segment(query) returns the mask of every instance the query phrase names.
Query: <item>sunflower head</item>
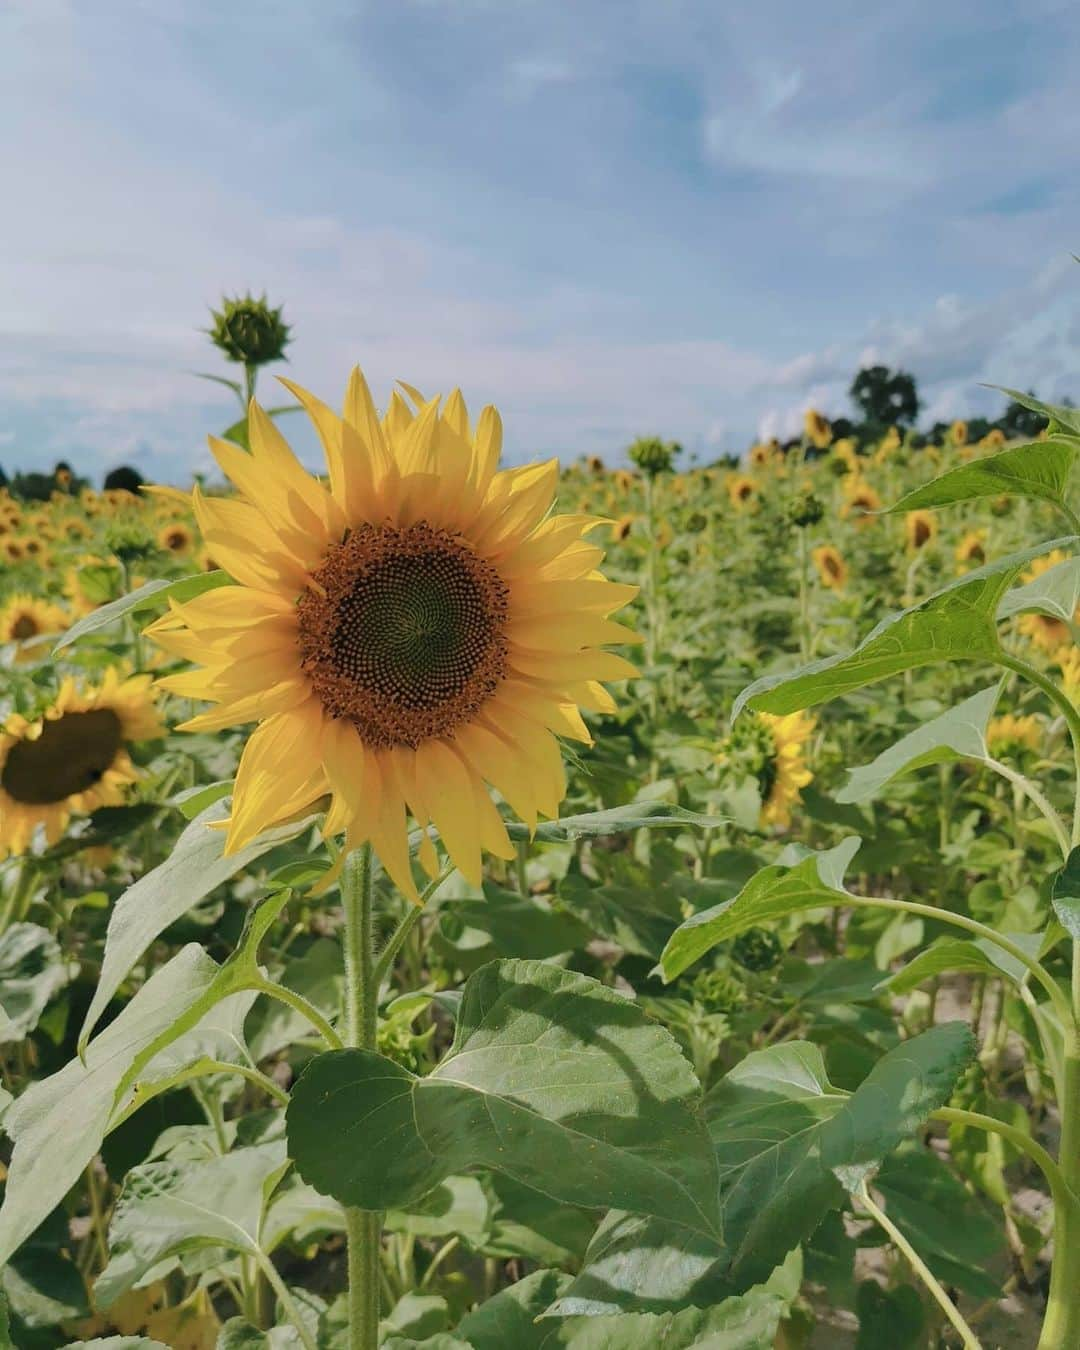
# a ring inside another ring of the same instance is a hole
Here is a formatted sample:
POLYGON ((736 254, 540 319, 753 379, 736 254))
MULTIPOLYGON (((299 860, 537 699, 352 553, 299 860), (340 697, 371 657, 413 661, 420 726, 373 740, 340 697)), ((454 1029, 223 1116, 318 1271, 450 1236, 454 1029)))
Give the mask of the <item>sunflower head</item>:
POLYGON ((953 422, 949 428, 948 434, 950 442, 955 446, 963 446, 967 444, 968 440, 968 425, 966 421, 962 419, 958 419, 953 422))
POLYGON ((755 479, 747 475, 734 474, 728 479, 727 486, 728 495, 733 505, 740 508, 748 506, 758 497, 758 485, 755 479))
POLYGON ((965 534, 955 551, 955 556, 959 572, 965 572, 971 568, 981 566, 986 560, 986 551, 987 531, 983 529, 978 529, 965 534))
POLYGON ((816 410, 811 408, 804 413, 804 433, 807 439, 816 447, 820 449, 827 448, 832 440, 832 429, 829 420, 816 410))
POLYGON ((1000 428, 996 427, 990 430, 982 439, 979 443, 980 448, 989 449, 991 450, 1000 448, 1006 444, 1006 436, 1000 428))
POLYGON ((146 630, 166 649, 205 668, 161 680, 168 690, 220 705, 183 724, 192 731, 258 721, 242 753, 226 847, 234 852, 261 830, 329 798, 325 832, 346 835, 346 849, 369 840, 402 891, 417 897, 408 851, 408 817, 424 832, 418 860, 432 874, 438 865, 427 825, 434 824, 451 859, 470 880, 479 881, 482 852, 514 856, 503 822, 488 794, 488 784, 531 824, 556 812, 566 786, 556 735, 591 741, 580 710, 611 712, 616 705, 600 681, 629 677, 634 667, 602 647, 634 636, 607 617, 630 600, 637 588, 608 583, 597 570, 603 551, 584 537, 599 520, 550 514, 559 473, 555 461, 500 471, 501 422, 489 407, 473 428, 460 393, 428 401, 404 385, 413 408, 396 392, 381 419, 357 370, 340 416, 301 387, 283 381, 308 413, 324 446, 330 486, 306 473, 271 420, 253 400, 249 413, 251 453, 214 439, 210 448, 241 494, 235 499, 192 497, 206 547, 235 581, 177 607, 146 630))
POLYGON ((936 516, 930 511, 919 509, 907 513, 905 517, 905 536, 907 547, 910 552, 917 552, 933 542, 938 532, 938 522, 936 516))
POLYGON ((193 544, 193 533, 183 522, 175 521, 165 525, 158 531, 157 542, 162 549, 179 556, 185 555, 191 551, 193 544))
POLYGON ((844 518, 853 517, 858 524, 864 525, 869 523, 875 518, 873 514, 881 510, 881 497, 871 485, 862 480, 854 481, 849 479, 850 486, 845 490, 846 500, 840 512, 844 518))
POLYGON ((846 587, 849 573, 847 565, 839 551, 834 546, 824 545, 812 550, 811 555, 822 585, 829 589, 842 590, 846 587))
MULTIPOLYGON (((1054 615, 1032 612, 1020 615, 1017 621, 1017 629, 1043 651, 1055 655, 1059 650, 1073 645, 1072 632, 1068 623, 1054 615)), ((1034 560, 1021 579, 1027 582, 1033 581, 1053 568, 1068 560, 1069 556, 1065 551, 1058 549, 1034 560)), ((1080 607, 1074 616, 1074 622, 1080 621, 1080 607)))
POLYGON ((291 340, 289 326, 282 321, 282 307, 274 308, 269 305, 265 295, 257 299, 250 294, 242 296, 223 297, 220 310, 211 310, 213 322, 208 332, 212 341, 228 360, 245 365, 258 366, 283 359, 285 350, 291 340))
POLYGON ((747 714, 737 720, 728 739, 717 756, 718 763, 748 773, 755 779, 762 803, 760 816, 761 826, 776 825, 785 828, 790 824, 792 806, 798 801, 801 788, 809 784, 813 776, 806 764, 806 745, 816 726, 816 720, 802 712, 782 716, 762 713, 747 714))
POLYGON ((1005 715, 991 720, 987 730, 987 743, 990 750, 996 754, 1006 751, 1018 752, 1025 749, 1036 751, 1043 745, 1044 733, 1042 724, 1037 716, 1031 715, 1017 717, 1013 715, 1005 715))
POLYGON ((747 458, 750 465, 755 468, 765 468, 770 466, 776 457, 776 451, 771 443, 755 443, 749 450, 747 458))
POLYGON ((10 596, 0 609, 0 644, 15 643, 20 644, 20 656, 32 657, 42 654, 38 640, 46 636, 62 632, 68 626, 68 617, 59 606, 27 594, 10 596))
POLYGON ((57 842, 72 815, 89 813, 101 807, 120 804, 137 775, 127 750, 130 743, 154 738, 161 733, 148 675, 124 679, 111 667, 98 687, 81 688, 71 679, 65 680, 56 699, 36 721, 13 715, 0 731, 0 857, 27 851, 41 826, 48 844, 57 842))
POLYGON ((631 515, 624 515, 614 522, 611 527, 612 537, 616 540, 621 542, 627 539, 631 533, 635 522, 635 517, 631 515))

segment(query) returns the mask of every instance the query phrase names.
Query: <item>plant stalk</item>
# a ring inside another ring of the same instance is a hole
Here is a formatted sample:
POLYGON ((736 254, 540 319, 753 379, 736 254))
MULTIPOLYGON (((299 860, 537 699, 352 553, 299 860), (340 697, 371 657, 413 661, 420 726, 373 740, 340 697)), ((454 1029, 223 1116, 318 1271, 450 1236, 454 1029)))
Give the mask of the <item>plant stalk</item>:
MULTIPOLYGON (((345 1046, 374 1051, 376 1047, 378 986, 375 979, 372 856, 369 843, 351 853, 344 863, 341 879, 341 892, 344 906, 345 1046)), ((381 1214, 353 1207, 345 1209, 348 1250, 349 1350, 377 1350, 379 1337, 379 1288, 381 1233, 381 1214)))

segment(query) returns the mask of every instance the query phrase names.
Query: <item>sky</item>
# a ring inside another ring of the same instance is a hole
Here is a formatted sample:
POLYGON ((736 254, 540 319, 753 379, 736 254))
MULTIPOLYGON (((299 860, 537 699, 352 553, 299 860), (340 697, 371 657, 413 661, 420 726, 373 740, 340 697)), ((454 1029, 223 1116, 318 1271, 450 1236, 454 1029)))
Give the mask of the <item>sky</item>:
MULTIPOLYGON (((234 374, 202 332, 220 295, 252 289, 283 305, 295 339, 282 372, 335 403, 358 362, 381 403, 399 378, 430 394, 460 386, 473 409, 494 401, 504 416, 507 460, 599 454, 614 464, 635 435, 659 433, 704 459, 798 427, 807 406, 846 416, 848 386, 858 366, 881 361, 916 375, 928 421, 1001 409, 985 382, 1080 398, 1080 178, 1075 171, 1080 132, 1080 17, 1072 0, 915 0, 888 6, 843 0, 756 0, 754 6, 707 0, 116 0, 0 0, 0 467, 41 470, 63 457, 93 480, 123 462, 154 480, 183 483, 212 466, 204 437, 236 420, 232 394, 192 373, 234 374)), ((282 423, 309 464, 315 442, 298 414, 282 423)), ((268 370, 259 378, 262 401, 282 401, 268 370)))

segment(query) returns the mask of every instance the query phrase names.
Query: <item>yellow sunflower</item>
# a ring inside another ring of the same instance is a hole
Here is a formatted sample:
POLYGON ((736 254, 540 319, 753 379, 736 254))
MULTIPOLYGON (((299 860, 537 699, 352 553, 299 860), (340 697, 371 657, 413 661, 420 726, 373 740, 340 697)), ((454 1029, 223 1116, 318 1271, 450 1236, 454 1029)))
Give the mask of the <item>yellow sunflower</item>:
POLYGON ((727 482, 727 491, 732 504, 738 507, 743 507, 754 501, 758 493, 758 486, 754 479, 746 475, 732 475, 727 482))
MULTIPOLYGON (((1072 634, 1069 626, 1064 620, 1048 614, 1028 613, 1020 616, 1017 621, 1017 629, 1044 651, 1053 653, 1064 646, 1072 644, 1072 634)), ((1023 575, 1023 580, 1028 583, 1068 559, 1070 555, 1062 550, 1054 550, 1042 557, 1034 560, 1031 566, 1023 575)), ((1073 618, 1080 621, 1080 609, 1073 618)))
POLYGON ((968 426, 967 422, 961 419, 957 419, 951 425, 949 429, 948 435, 951 442, 954 446, 961 446, 966 445, 968 438, 968 426))
POLYGON ((0 644, 14 642, 25 643, 50 634, 58 634, 68 626, 68 617, 60 607, 27 594, 10 596, 0 609, 0 644))
POLYGON ((987 745, 994 754, 1006 750, 1015 750, 1023 749, 1038 750, 1043 742, 1043 729, 1038 717, 1031 715, 1019 717, 1010 714, 992 719, 987 730, 987 745))
POLYGON ((22 541, 12 536, 5 536, 0 542, 0 552, 10 562, 19 562, 24 560, 26 556, 22 541))
POLYGON ((938 522, 936 516, 930 511, 919 509, 905 513, 905 535, 907 547, 910 552, 916 552, 934 541, 938 532, 938 522))
POLYGON ((831 444, 831 455, 834 461, 842 462, 850 473, 854 474, 859 472, 860 466, 860 460, 854 440, 850 438, 843 438, 831 444))
POLYGON ((772 743, 772 754, 766 766, 763 783, 762 825, 774 825, 786 828, 791 823, 791 807, 799 800, 800 790, 812 781, 813 775, 807 766, 806 745, 816 727, 816 719, 801 711, 781 716, 764 713, 757 714, 768 730, 772 743))
POLYGON ((875 489, 863 481, 849 481, 853 484, 846 491, 846 501, 841 510, 841 515, 845 518, 853 517, 858 525, 866 525, 874 519, 873 513, 881 509, 881 498, 875 489))
POLYGON ((829 446, 832 439, 832 430, 830 422, 819 412, 812 408, 805 411, 804 418, 804 435, 816 448, 823 449, 829 446))
POLYGON ((1065 693, 1075 705, 1080 705, 1080 649, 1071 644, 1056 652, 1055 661, 1059 665, 1062 676, 1062 685, 1065 693))
POLYGON ((614 522, 611 527, 612 537, 616 540, 621 542, 628 538, 633 529, 636 517, 629 515, 625 515, 614 522))
POLYGON ((757 468, 769 467, 777 456, 777 449, 773 442, 755 443, 748 452, 748 461, 751 466, 757 468))
POLYGON ((965 534, 955 551, 955 556, 959 572, 963 573, 971 568, 981 566, 986 560, 986 549, 987 531, 983 529, 976 529, 965 534))
POLYGON ((184 555, 191 551, 193 544, 193 534, 187 526, 180 522, 172 522, 162 527, 157 536, 157 542, 161 548, 177 555, 184 555))
POLYGON ((845 588, 849 574, 847 565, 839 551, 834 546, 824 545, 813 549, 811 555, 821 582, 827 588, 841 590, 845 588))
MULTIPOLYGON (((482 852, 514 857, 502 818, 487 793, 489 783, 529 825, 557 813, 566 785, 557 736, 592 742, 579 708, 610 712, 616 706, 601 681, 625 679, 637 673, 625 659, 601 648, 634 636, 607 617, 634 597, 637 587, 607 582, 596 570, 604 553, 584 537, 599 522, 587 516, 550 514, 559 471, 556 460, 498 471, 502 426, 495 408, 484 409, 473 431, 460 392, 428 402, 404 385, 417 413, 395 392, 381 421, 359 370, 351 377, 341 418, 304 388, 282 381, 310 415, 325 450, 330 488, 305 471, 270 418, 252 401, 249 416, 252 453, 212 437, 210 448, 241 494, 233 500, 192 495, 195 514, 207 547, 236 583, 208 592, 164 615, 147 630, 165 650, 205 667, 160 681, 171 692, 220 705, 182 725, 204 731, 257 720, 238 767, 226 846, 233 853, 262 830, 330 796, 325 835, 346 835, 346 851, 368 840, 402 891, 417 898, 409 857, 408 815, 422 828, 433 822, 453 862, 472 883, 480 881, 482 852)), ((426 832, 418 856, 429 874, 438 864, 426 832)))
POLYGON ((979 441, 979 447, 987 449, 998 449, 1002 447, 1006 444, 1006 438, 1004 432, 999 428, 994 427, 979 441))
POLYGON ((70 677, 65 680, 54 703, 37 720, 29 721, 21 715, 12 715, 0 732, 0 857, 26 852, 38 827, 43 827, 47 844, 56 843, 74 813, 86 814, 100 807, 121 804, 125 790, 137 777, 126 747, 129 743, 153 738, 161 733, 149 675, 123 679, 115 668, 109 668, 100 686, 80 689, 70 677))

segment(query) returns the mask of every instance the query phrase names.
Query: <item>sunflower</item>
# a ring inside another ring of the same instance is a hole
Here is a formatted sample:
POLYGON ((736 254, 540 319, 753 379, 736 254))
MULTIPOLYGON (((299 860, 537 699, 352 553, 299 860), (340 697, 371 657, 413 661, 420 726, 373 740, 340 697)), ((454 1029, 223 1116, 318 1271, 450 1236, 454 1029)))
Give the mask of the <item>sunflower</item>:
POLYGON ((1080 649, 1071 644, 1057 651, 1054 659, 1060 668, 1062 676, 1062 688, 1074 705, 1080 705, 1080 649))
POLYGON ((930 511, 919 509, 908 512, 905 516, 905 534, 908 551, 916 552, 934 541, 938 532, 938 522, 936 516, 930 511))
POLYGON ((56 843, 72 815, 122 803, 125 790, 137 777, 126 747, 128 743, 155 738, 161 730, 155 708, 149 675, 123 679, 114 666, 107 671, 100 686, 80 689, 70 677, 64 680, 55 702, 34 722, 14 714, 0 731, 0 857, 26 852, 39 825, 44 828, 46 843, 56 843))
POLYGON ((998 449, 1006 444, 1006 436, 1000 428, 994 427, 979 441, 979 447, 986 449, 998 449))
POLYGON ((76 517, 70 517, 62 523, 62 530, 67 539, 74 542, 78 542, 86 539, 91 536, 92 531, 85 521, 76 517))
POLYGON ((812 549, 811 555, 821 582, 827 588, 841 590, 845 588, 849 575, 847 565, 839 551, 834 546, 825 545, 812 549))
POLYGON ((955 551, 955 556, 959 572, 966 572, 971 567, 981 566, 986 560, 986 547, 987 531, 983 529, 978 529, 965 534, 955 551))
POLYGON ((1007 749, 1015 751, 1023 749, 1038 750, 1043 742, 1043 728, 1037 716, 1031 715, 1019 717, 1010 714, 992 719, 987 730, 987 744, 991 751, 997 753, 1007 749))
POLYGON ((157 542, 161 548, 178 555, 190 553, 193 543, 193 534, 187 526, 180 522, 173 522, 162 527, 157 536, 157 542))
POLYGON ((579 708, 610 712, 616 705, 600 680, 622 680, 637 673, 625 659, 601 648, 635 636, 607 617, 634 597, 637 587, 607 582, 596 570, 603 552, 584 538, 597 519, 549 514, 558 478, 556 460, 498 471, 502 424, 494 408, 484 409, 473 433, 460 392, 427 402, 406 386, 415 415, 396 391, 381 422, 359 369, 350 380, 342 418, 302 387, 283 381, 308 413, 324 446, 330 487, 306 473, 268 415, 253 401, 248 412, 252 454, 212 437, 211 450, 241 493, 239 499, 207 499, 196 487, 192 505, 206 545, 235 582, 176 606, 147 630, 165 650, 205 667, 160 681, 171 692, 220 704, 183 724, 185 730, 210 730, 258 720, 244 748, 236 780, 225 848, 234 853, 263 829, 331 797, 323 832, 346 835, 346 851, 368 840, 402 892, 418 897, 409 862, 408 815, 424 831, 419 860, 430 874, 438 864, 426 827, 433 822, 452 861, 471 883, 480 881, 482 852, 514 857, 506 829, 484 786, 489 783, 528 824, 557 813, 566 783, 556 735, 592 743, 579 708))
POLYGON ((874 488, 863 481, 855 481, 846 491, 846 501, 840 513, 845 519, 854 516, 857 524, 865 525, 873 519, 872 513, 881 510, 881 498, 874 488))
POLYGON ((727 482, 727 491, 732 504, 738 507, 742 507, 753 501, 758 493, 758 486, 754 479, 746 475, 732 475, 727 482))
MULTIPOLYGON (((1017 629, 1044 651, 1054 653, 1060 648, 1073 644, 1072 634, 1069 624, 1063 619, 1047 614, 1032 612, 1020 616, 1017 621, 1017 629)), ((1037 558, 1023 575, 1023 580, 1030 582, 1056 566, 1068 560, 1069 555, 1062 550, 1054 550, 1041 558, 1037 558)), ((1073 618, 1080 621, 1080 609, 1073 618)))
POLYGON ((830 422, 819 412, 812 408, 805 411, 804 418, 804 435, 816 448, 823 449, 829 446, 832 440, 832 430, 830 422))
POLYGON ((777 456, 777 449, 772 442, 753 444, 748 453, 748 462, 752 467, 759 468, 769 467, 777 456))
POLYGON ((968 425, 966 420, 958 419, 953 422, 949 428, 948 435, 950 442, 955 446, 962 446, 967 444, 968 438, 968 425))
POLYGON ((860 461, 854 440, 850 438, 842 438, 832 444, 830 453, 833 461, 844 464, 848 472, 854 474, 858 473, 860 468, 860 461))
POLYGON ((759 780, 763 801, 760 820, 762 825, 774 825, 786 828, 791 823, 791 808, 799 799, 801 788, 812 782, 813 774, 807 767, 805 747, 816 726, 816 720, 802 711, 780 716, 764 713, 758 714, 769 736, 771 751, 759 780))
POLYGON ((5 536, 0 542, 0 552, 10 562, 19 562, 24 560, 26 556, 23 541, 11 536, 5 536))
POLYGON ((60 607, 26 594, 10 596, 0 609, 0 644, 13 642, 25 643, 46 635, 60 633, 68 626, 68 617, 60 607))

